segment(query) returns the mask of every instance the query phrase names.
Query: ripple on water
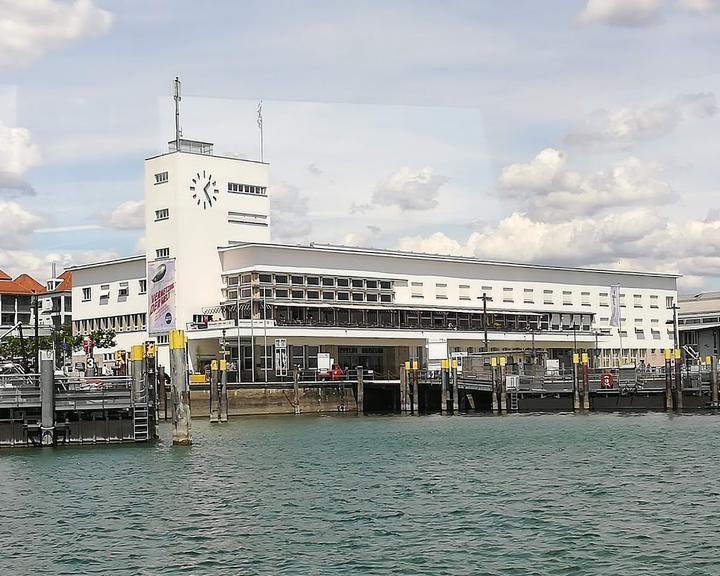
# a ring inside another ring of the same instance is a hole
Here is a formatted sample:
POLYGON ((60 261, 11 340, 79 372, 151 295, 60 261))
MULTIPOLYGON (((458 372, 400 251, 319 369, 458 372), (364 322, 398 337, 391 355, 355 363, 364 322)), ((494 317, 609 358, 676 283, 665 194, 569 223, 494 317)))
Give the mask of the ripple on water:
POLYGON ((169 429, 163 428, 163 441, 148 447, 132 446, 6 451, 0 456, 0 526, 3 533, 0 574, 350 574, 525 574, 558 575, 583 574, 720 574, 715 556, 720 530, 720 465, 715 453, 720 416, 669 417, 661 414, 633 415, 540 415, 515 418, 394 418, 316 417, 244 418, 220 427, 194 421, 194 447, 174 450, 168 443, 169 429))

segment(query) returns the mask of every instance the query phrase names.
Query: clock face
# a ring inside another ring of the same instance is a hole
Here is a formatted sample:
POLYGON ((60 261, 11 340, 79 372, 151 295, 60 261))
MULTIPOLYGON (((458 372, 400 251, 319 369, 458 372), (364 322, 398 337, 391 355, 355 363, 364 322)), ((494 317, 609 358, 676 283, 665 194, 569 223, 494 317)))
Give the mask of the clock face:
POLYGON ((193 177, 189 188, 192 193, 192 197, 196 202, 198 206, 202 206, 204 210, 211 207, 217 202, 219 192, 216 181, 211 174, 203 170, 202 172, 197 172, 195 177, 193 177))

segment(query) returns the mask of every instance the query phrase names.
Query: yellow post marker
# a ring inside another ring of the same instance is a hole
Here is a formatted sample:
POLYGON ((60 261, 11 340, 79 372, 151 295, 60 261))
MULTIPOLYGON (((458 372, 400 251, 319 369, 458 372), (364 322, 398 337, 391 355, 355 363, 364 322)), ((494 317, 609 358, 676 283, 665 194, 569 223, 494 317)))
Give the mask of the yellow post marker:
POLYGON ((404 364, 405 370, 410 370, 411 367, 411 363, 408 361, 407 360, 404 364))
POLYGON ((710 364, 711 366, 712 361, 710 356, 706 356, 705 359, 705 365, 709 366, 710 364))
POLYGON ((133 345, 131 348, 131 361, 139 361, 143 360, 144 356, 144 345, 133 345))
POLYGON ((492 357, 491 360, 491 365, 492 367, 496 367, 497 365, 497 359, 496 357, 492 357))
POLYGON ((453 369, 457 369, 458 367, 458 363, 457 359, 453 359, 452 362, 452 367, 453 369))
POLYGON ((572 359, 573 364, 578 364, 579 362, 579 354, 573 352, 572 359))
POLYGON ((168 339, 170 349, 173 350, 184 348, 185 344, 185 338, 183 330, 174 330, 169 332, 168 339))
POLYGON ((583 364, 587 364, 589 360, 588 355, 587 353, 582 353, 582 355, 581 359, 583 364))
POLYGON ((671 360, 672 356, 672 351, 669 349, 665 349, 664 352, 664 359, 667 361, 671 360))
POLYGON ((681 350, 679 349, 675 349, 674 352, 674 356, 676 360, 680 360, 681 358, 681 350))
POLYGON ((499 363, 501 367, 504 367, 506 364, 506 358, 504 357, 500 357, 499 359, 499 363))
POLYGON ((449 363, 447 359, 442 359, 441 362, 441 369, 445 370, 449 368, 449 363))
POLYGON ((413 370, 417 370, 418 368, 418 362, 417 360, 413 360, 412 364, 412 368, 413 370))
POLYGON ((216 371, 218 370, 218 361, 216 360, 212 360, 211 363, 211 370, 216 371))
POLYGON ((225 359, 221 359, 219 362, 219 369, 222 371, 226 371, 227 367, 227 362, 225 359))

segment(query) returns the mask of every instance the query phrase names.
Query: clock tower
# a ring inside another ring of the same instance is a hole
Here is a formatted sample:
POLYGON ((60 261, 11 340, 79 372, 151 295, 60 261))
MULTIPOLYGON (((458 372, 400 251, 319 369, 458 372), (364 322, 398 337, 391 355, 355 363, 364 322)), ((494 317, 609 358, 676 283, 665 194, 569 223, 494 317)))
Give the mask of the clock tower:
POLYGON ((175 259, 176 315, 175 328, 182 329, 207 307, 217 305, 221 299, 221 270, 217 247, 247 242, 270 242, 270 210, 268 194, 268 163, 214 155, 212 143, 180 139, 169 142, 169 152, 146 159, 144 182, 145 208, 145 250, 148 263, 163 259, 175 259))

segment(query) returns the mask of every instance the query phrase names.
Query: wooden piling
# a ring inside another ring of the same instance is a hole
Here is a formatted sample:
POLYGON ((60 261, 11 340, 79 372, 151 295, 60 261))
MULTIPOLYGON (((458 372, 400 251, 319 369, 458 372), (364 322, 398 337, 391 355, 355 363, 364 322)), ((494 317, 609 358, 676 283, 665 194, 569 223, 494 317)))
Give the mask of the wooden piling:
POLYGON ((300 374, 299 367, 297 365, 293 371, 293 408, 294 414, 299 414, 301 413, 299 401, 299 378, 300 374))
POLYGON ((363 367, 359 365, 356 369, 357 377, 357 393, 356 397, 357 409, 358 414, 364 414, 364 380, 363 367))
POLYGON ((165 370, 164 366, 160 365, 157 370, 158 388, 159 405, 162 406, 163 412, 163 418, 167 421, 167 396, 165 376, 165 370))
POLYGON ((417 367, 417 362, 413 362, 412 379, 413 382, 412 387, 412 412, 417 415, 419 414, 419 373, 417 367))
POLYGON ((39 369, 40 375, 41 424, 41 446, 47 446, 53 445, 55 441, 55 394, 54 371, 55 362, 54 358, 54 354, 51 349, 46 351, 41 351, 41 356, 39 369))
POLYGON ((499 386, 499 395, 500 413, 507 413, 507 399, 506 376, 506 357, 500 357, 499 360, 500 369, 499 386))
POLYGON ((456 414, 459 412, 459 398, 458 375, 458 363, 455 358, 452 363, 452 391, 453 413, 456 414))
POLYGON ((147 401, 145 391, 144 349, 144 345, 135 345, 131 347, 130 360, 130 365, 132 377, 132 383, 133 405, 147 401))
POLYGON ((228 401, 227 378, 227 361, 223 358, 219 363, 221 385, 220 388, 220 422, 224 423, 228 421, 228 401))
POLYGON ((406 362, 405 365, 400 367, 400 409, 401 413, 409 412, 409 399, 408 380, 409 362, 406 362))
POLYGON ((667 411, 672 411, 673 407, 672 373, 671 360, 671 352, 669 349, 665 349, 664 353, 665 361, 665 406, 667 411))
POLYGON ((576 412, 580 411, 580 398, 578 376, 578 366, 579 356, 577 353, 573 353, 572 359, 573 363, 573 407, 576 412))
POLYGON ((497 369, 497 358, 493 357, 491 360, 491 408, 494 413, 497 413, 499 408, 498 401, 498 390, 496 373, 497 369))
POLYGON ((590 408, 589 381, 589 358, 587 353, 582 353, 582 379, 583 383, 582 390, 582 407, 583 411, 589 412, 590 408))
POLYGON ((210 423, 218 423, 220 418, 220 400, 218 376, 218 360, 211 360, 211 367, 210 390, 210 423))
POLYGON ((173 415, 172 419, 173 425, 173 445, 181 445, 186 446, 192 444, 191 429, 191 417, 189 403, 189 389, 185 335, 183 330, 174 330, 169 333, 170 362, 172 395, 173 415))

